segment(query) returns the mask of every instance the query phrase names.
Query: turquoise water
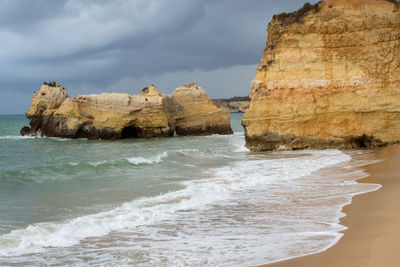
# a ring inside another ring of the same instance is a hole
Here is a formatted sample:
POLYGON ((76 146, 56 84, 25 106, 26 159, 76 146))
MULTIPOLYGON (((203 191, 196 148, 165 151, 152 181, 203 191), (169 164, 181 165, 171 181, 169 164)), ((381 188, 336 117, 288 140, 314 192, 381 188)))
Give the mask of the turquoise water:
MULTIPOLYGON (((0 194, 1 198, 0 219, 0 233, 6 232, 13 228, 25 227, 32 223, 51 220, 60 220, 105 209, 135 198, 150 196, 163 192, 167 183, 169 190, 176 190, 183 187, 174 182, 189 179, 193 179, 191 158, 186 155, 190 153, 190 149, 203 153, 222 154, 210 159, 205 158, 198 165, 217 166, 227 160, 223 154, 227 140, 221 139, 214 141, 212 153, 207 147, 209 139, 189 137, 150 139, 111 141, 75 140, 56 138, 23 138, 15 135, 23 125, 28 125, 29 121, 22 116, 2 116, 0 122, 0 173, 1 181, 0 194), (177 150, 183 143, 188 152, 177 150), (154 171, 154 164, 157 164, 157 172, 154 171), (167 159, 166 152, 171 154, 167 159), (18 200, 14 199, 18 195, 18 200)), ((236 131, 242 131, 240 124, 241 114, 233 114, 233 126, 236 131)))
POLYGON ((336 150, 292 152, 250 153, 244 146, 243 128, 239 125, 243 114, 232 114, 231 121, 234 134, 225 136, 187 137, 106 141, 24 137, 19 136, 19 129, 29 122, 22 116, 0 115, 0 265, 19 265, 23 266, 56 265, 83 266, 87 264, 125 266, 238 266, 269 262, 314 252, 330 246, 340 238, 343 227, 338 224, 341 207, 350 201, 352 195, 376 189, 376 186, 355 183, 354 179, 366 174, 351 166, 360 164, 356 159, 360 151, 346 153, 336 150), (331 172, 334 165, 335 175, 331 172))

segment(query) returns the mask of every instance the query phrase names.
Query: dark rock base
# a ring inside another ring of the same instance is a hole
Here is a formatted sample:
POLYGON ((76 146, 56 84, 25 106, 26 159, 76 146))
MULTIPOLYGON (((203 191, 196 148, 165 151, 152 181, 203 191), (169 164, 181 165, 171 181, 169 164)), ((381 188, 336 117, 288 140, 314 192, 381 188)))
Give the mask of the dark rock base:
POLYGON ((118 131, 107 127, 99 128, 95 127, 89 123, 82 123, 79 127, 72 129, 67 127, 65 118, 50 116, 35 116, 30 118, 30 127, 25 126, 20 130, 21 135, 32 135, 52 137, 57 137, 77 139, 77 138, 98 139, 113 140, 122 139, 141 138, 164 137, 174 136, 174 127, 145 129, 134 125, 129 125, 118 131))
POLYGON ((364 148, 371 148, 383 146, 388 144, 372 136, 350 136, 345 138, 327 139, 319 139, 301 136, 287 135, 280 135, 273 133, 269 133, 262 136, 251 136, 245 135, 246 141, 246 147, 253 151, 262 151, 285 150, 315 149, 341 149, 364 148))
POLYGON ((117 131, 107 127, 99 128, 95 127, 89 123, 84 123, 76 128, 71 128, 67 127, 67 119, 61 117, 51 116, 33 116, 29 118, 31 127, 26 126, 22 128, 20 132, 23 136, 28 135, 32 135, 52 137, 58 137, 75 139, 80 138, 113 140, 124 139, 143 138, 166 137, 174 136, 175 130, 178 135, 193 135, 228 134, 232 134, 233 132, 230 127, 220 126, 194 127, 184 128, 173 125, 169 125, 169 127, 163 128, 159 127, 155 128, 144 128, 134 125, 128 125, 117 131))
POLYGON ((210 126, 204 127, 200 126, 196 127, 188 127, 182 128, 178 126, 177 126, 175 130, 178 135, 189 136, 199 136, 204 135, 219 134, 224 135, 233 134, 233 130, 229 127, 219 126, 210 126))

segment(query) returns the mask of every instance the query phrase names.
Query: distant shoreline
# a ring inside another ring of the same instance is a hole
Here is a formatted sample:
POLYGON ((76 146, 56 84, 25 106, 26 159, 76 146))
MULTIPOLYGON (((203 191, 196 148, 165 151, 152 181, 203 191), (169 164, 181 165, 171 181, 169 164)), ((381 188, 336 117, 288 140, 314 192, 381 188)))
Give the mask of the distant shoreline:
POLYGON ((213 104, 220 108, 226 109, 230 111, 232 113, 243 113, 248 109, 250 104, 250 100, 249 96, 242 96, 244 97, 234 96, 236 97, 226 98, 216 99, 212 99, 213 104))

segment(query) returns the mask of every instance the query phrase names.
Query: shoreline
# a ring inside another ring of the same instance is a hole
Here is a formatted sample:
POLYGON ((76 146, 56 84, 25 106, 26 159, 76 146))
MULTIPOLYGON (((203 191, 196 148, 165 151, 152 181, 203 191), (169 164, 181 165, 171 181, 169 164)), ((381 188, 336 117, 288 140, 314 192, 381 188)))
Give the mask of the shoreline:
POLYGON ((258 267, 306 267, 333 266, 348 267, 360 266, 364 267, 373 266, 398 266, 400 255, 396 256, 397 246, 400 239, 400 213, 397 206, 400 196, 400 145, 393 145, 375 149, 375 159, 380 161, 362 167, 369 175, 366 177, 355 180, 360 183, 371 183, 383 185, 379 190, 353 196, 351 204, 344 206, 342 212, 347 215, 340 219, 340 224, 347 227, 342 238, 335 244, 324 251, 295 258, 262 265, 258 267))

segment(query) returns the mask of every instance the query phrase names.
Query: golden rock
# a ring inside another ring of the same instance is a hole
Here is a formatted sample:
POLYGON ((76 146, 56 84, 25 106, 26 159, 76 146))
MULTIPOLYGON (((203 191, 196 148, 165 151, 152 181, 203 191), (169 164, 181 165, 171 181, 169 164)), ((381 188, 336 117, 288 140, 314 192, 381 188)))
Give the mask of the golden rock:
POLYGON ((400 142, 400 19, 399 2, 395 0, 327 0, 314 5, 308 4, 298 11, 288 14, 275 15, 268 27, 268 40, 254 79, 251 84, 251 102, 242 122, 245 128, 246 146, 253 151, 275 150, 371 147, 400 142))

